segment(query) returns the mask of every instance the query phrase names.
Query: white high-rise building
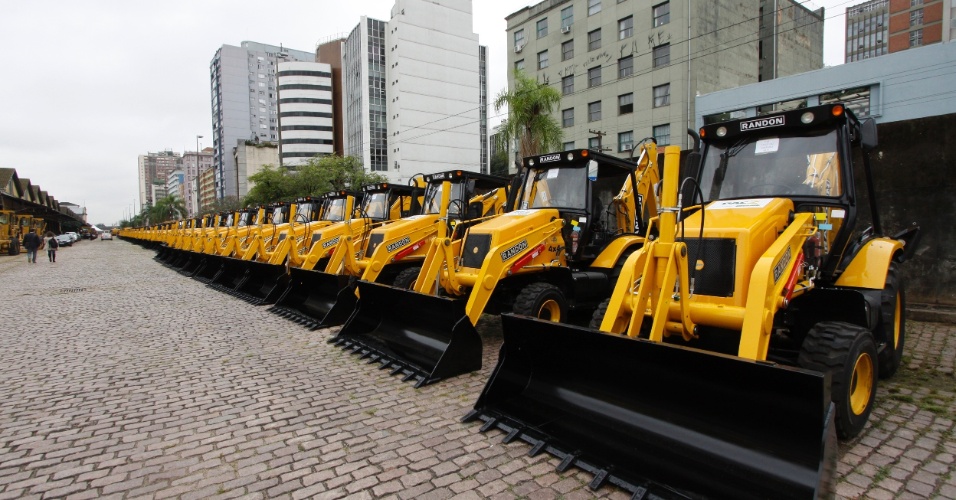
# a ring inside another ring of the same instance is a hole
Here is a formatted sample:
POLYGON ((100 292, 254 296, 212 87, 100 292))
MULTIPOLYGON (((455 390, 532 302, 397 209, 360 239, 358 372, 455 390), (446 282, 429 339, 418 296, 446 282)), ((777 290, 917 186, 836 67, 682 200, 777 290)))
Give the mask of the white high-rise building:
POLYGON ((486 112, 486 50, 478 44, 478 37, 472 30, 472 0, 396 0, 388 22, 363 17, 346 41, 343 56, 343 100, 346 154, 361 158, 367 170, 385 175, 393 181, 402 182, 419 173, 429 173, 453 169, 488 172, 486 112))
POLYGON ((306 163, 310 158, 332 154, 334 150, 332 86, 331 66, 329 64, 305 62, 284 62, 279 64, 278 82, 279 100, 279 139, 281 164, 285 166, 294 166, 306 163))
POLYGON ((278 143, 278 128, 278 94, 276 86, 276 72, 278 63, 288 61, 315 61, 314 53, 246 41, 239 47, 224 45, 217 51, 210 65, 212 121, 217 198, 246 195, 241 188, 245 180, 240 179, 234 161, 234 148, 238 140, 278 143))

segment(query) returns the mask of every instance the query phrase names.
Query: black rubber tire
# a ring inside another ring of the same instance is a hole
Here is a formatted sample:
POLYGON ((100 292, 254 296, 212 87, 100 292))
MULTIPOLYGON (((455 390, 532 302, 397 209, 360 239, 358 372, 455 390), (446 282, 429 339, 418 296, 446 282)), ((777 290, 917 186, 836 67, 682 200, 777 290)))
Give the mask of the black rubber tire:
POLYGON ((568 317, 568 302, 562 291, 556 286, 549 283, 532 283, 523 288, 516 298, 513 307, 513 312, 546 320, 560 322, 568 317))
POLYGON ((610 304, 610 297, 601 302, 598 307, 594 312, 590 321, 589 327, 596 330, 599 330, 605 316, 608 308, 610 304))
POLYGON ((416 267, 412 267, 403 270, 396 276, 393 282, 393 286, 399 288, 409 290, 413 289, 421 269, 416 267))
POLYGON ((843 440, 851 439, 859 434, 865 426, 874 405, 877 386, 877 351, 871 332, 860 326, 843 322, 820 322, 810 329, 802 346, 798 359, 799 366, 812 370, 831 374, 831 398, 836 408, 836 429, 838 437, 843 440))
POLYGON ((879 354, 879 377, 885 379, 892 377, 897 371, 901 363, 905 342, 905 295, 902 277, 900 276, 897 262, 892 262, 889 267, 884 288, 881 297, 881 316, 878 330, 886 344, 879 354))

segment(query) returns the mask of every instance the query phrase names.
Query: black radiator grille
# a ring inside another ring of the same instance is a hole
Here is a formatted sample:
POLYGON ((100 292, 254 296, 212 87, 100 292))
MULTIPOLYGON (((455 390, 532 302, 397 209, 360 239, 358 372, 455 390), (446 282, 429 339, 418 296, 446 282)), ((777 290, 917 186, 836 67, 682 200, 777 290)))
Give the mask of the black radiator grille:
POLYGON ((690 270, 690 277, 695 277, 694 293, 704 295, 723 297, 731 297, 734 293, 736 253, 736 241, 732 239, 705 238, 701 240, 697 238, 687 238, 682 240, 688 247, 688 263, 690 270), (698 261, 703 261, 703 268, 695 271, 698 261))
POLYGON ((366 252, 366 258, 370 258, 374 252, 377 247, 383 242, 384 238, 384 234, 372 234, 369 238, 369 243, 366 252))
POLYGON ((466 240, 462 248, 462 266, 469 268, 481 268, 482 263, 490 248, 491 242, 491 234, 482 234, 472 235, 470 234, 466 240))

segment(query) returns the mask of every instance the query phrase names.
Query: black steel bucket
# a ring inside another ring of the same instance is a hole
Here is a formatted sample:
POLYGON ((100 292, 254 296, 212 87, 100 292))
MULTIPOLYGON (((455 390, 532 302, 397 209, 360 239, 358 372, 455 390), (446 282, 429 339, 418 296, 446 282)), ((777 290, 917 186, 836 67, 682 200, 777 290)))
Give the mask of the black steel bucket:
POLYGON ((234 291, 242 282, 245 279, 247 270, 249 266, 249 261, 233 258, 222 258, 222 267, 220 271, 210 282, 208 286, 227 293, 234 291))
POLYGON ((217 255, 205 254, 205 257, 191 277, 204 283, 210 283, 218 274, 222 270, 223 262, 225 258, 217 255))
POLYGON ((506 433, 505 440, 521 439, 531 444, 530 454, 546 451, 562 459, 559 471, 574 465, 593 473, 592 489, 610 481, 642 498, 648 493, 665 498, 814 498, 830 495, 836 448, 828 375, 767 363, 760 363, 683 347, 649 342, 505 313, 502 317, 504 341, 497 364, 476 404, 464 421, 483 419, 482 431, 497 427, 506 433))
POLYGON ((405 380, 416 379, 416 387, 480 369, 482 354, 482 342, 476 330, 465 313, 465 300, 433 296, 370 282, 358 281, 359 298, 358 306, 341 330, 330 342, 369 359, 369 363, 379 362, 382 369, 391 369, 393 374, 403 373, 405 380))
POLYGON ((255 305, 270 303, 266 300, 272 298, 273 303, 276 297, 273 291, 283 283, 281 279, 285 274, 286 270, 285 266, 254 261, 248 261, 247 265, 246 276, 233 291, 233 295, 255 305))
POLYGON ((291 267, 288 286, 269 311, 313 329, 343 324, 352 313, 356 300, 353 287, 348 284, 353 280, 349 276, 333 274, 296 268, 291 267))

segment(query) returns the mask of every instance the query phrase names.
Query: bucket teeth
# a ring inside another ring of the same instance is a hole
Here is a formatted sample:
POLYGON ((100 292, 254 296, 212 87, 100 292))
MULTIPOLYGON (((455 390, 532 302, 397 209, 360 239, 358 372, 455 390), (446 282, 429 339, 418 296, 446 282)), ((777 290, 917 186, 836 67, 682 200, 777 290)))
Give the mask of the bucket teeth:
POLYGON ((536 456, 546 449, 547 445, 547 441, 543 439, 535 443, 529 451, 528 456, 532 457, 536 456))
POLYGON ((589 488, 592 490, 597 490, 605 484, 610 474, 610 469, 600 469, 594 476, 592 480, 589 484, 589 488))
POLYGON ((509 431, 501 441, 506 444, 511 442, 520 436, 524 429, 520 427, 514 427, 510 432, 509 431))
POLYGON ((568 453, 561 462, 556 468, 556 472, 564 472, 568 469, 575 464, 579 456, 579 452, 575 452, 571 453, 568 453))

